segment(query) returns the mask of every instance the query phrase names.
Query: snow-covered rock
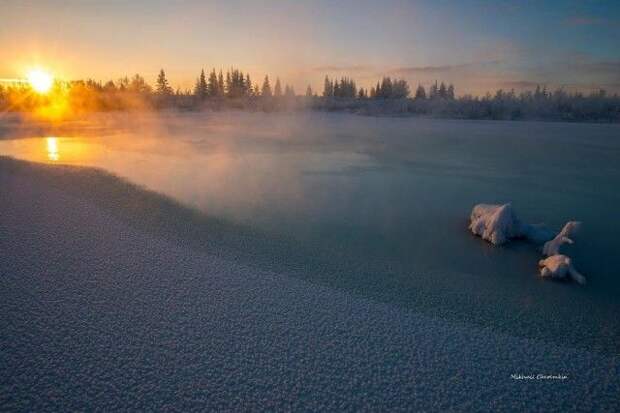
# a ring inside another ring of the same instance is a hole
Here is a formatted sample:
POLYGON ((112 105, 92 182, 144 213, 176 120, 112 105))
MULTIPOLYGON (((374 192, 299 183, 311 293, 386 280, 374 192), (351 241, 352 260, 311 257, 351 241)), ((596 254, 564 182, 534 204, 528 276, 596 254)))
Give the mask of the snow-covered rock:
POLYGON ((501 245, 515 238, 523 238, 540 245, 544 243, 542 250, 544 256, 549 257, 539 261, 541 277, 564 278, 569 277, 581 284, 586 284, 586 279, 572 265, 571 259, 567 256, 560 254, 560 246, 566 243, 572 244, 573 240, 569 237, 581 226, 579 221, 569 221, 558 234, 542 224, 528 224, 521 221, 516 215, 510 203, 506 204, 481 204, 475 205, 471 213, 469 229, 475 234, 496 245, 501 245))
POLYGON ((559 253, 560 246, 565 243, 572 244, 575 242, 569 237, 580 227, 581 223, 577 221, 569 221, 557 235, 551 240, 544 243, 543 250, 543 255, 548 256, 558 255, 559 253))
POLYGON ((476 204, 471 212, 469 229, 475 234, 496 245, 501 245, 515 238, 524 238, 536 244, 544 244, 543 251, 546 256, 558 254, 560 245, 573 242, 569 237, 581 224, 576 221, 569 221, 559 233, 542 224, 529 224, 521 221, 517 216, 511 204, 476 204))
POLYGON ((523 237, 526 231, 523 225, 514 212, 510 203, 501 205, 491 204, 481 204, 475 205, 471 213, 469 229, 475 234, 496 245, 501 245, 513 238, 523 237))
POLYGON ((553 255, 545 259, 539 261, 540 273, 542 277, 548 277, 552 278, 563 279, 568 276, 580 284, 585 284, 587 279, 573 267, 571 258, 567 256, 559 254, 560 255, 553 255))

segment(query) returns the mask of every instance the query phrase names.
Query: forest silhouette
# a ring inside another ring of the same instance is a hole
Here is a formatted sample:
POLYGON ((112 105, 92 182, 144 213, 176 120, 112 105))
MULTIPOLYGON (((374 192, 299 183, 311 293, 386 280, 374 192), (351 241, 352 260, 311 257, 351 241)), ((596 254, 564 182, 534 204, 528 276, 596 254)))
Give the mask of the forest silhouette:
POLYGON ((160 70, 153 87, 140 75, 102 82, 91 79, 70 81, 57 80, 48 94, 37 94, 28 83, 22 83, 0 86, 0 111, 7 112, 39 113, 49 118, 63 118, 96 111, 121 111, 170 109, 189 110, 217 110, 232 109, 258 111, 291 111, 302 110, 343 111, 368 115, 418 115, 444 118, 510 120, 542 120, 616 122, 620 121, 620 97, 616 94, 611 95, 602 89, 587 94, 567 91, 561 88, 552 91, 540 84, 533 90, 514 91, 500 89, 482 96, 457 95, 454 85, 436 81, 427 88, 420 84, 412 91, 408 81, 385 76, 369 88, 359 87, 352 77, 331 78, 325 75, 322 91, 315 91, 309 84, 304 94, 297 94, 291 85, 283 85, 277 76, 274 85, 267 74, 260 83, 253 82, 249 74, 235 68, 225 71, 212 69, 208 74, 202 69, 192 89, 173 89, 164 70, 160 70))

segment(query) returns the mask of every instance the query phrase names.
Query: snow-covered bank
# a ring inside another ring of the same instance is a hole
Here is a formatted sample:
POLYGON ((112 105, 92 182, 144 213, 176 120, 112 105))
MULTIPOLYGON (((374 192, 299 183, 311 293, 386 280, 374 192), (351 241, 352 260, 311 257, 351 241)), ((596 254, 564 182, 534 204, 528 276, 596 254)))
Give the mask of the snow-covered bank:
POLYGON ((426 317, 394 305, 382 304, 280 274, 258 270, 227 258, 197 251, 130 228, 97 205, 41 183, 28 174, 3 170, 0 203, 0 348, 0 365, 4 373, 0 383, 0 405, 11 410, 139 409, 220 410, 262 409, 385 410, 618 410, 619 371, 616 358, 512 336, 426 317), (537 378, 538 374, 567 376, 559 379, 537 378))

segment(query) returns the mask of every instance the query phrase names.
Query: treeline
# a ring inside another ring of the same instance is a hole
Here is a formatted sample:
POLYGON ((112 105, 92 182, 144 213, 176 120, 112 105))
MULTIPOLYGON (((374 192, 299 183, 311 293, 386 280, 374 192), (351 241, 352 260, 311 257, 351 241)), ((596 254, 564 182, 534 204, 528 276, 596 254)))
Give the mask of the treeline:
MULTIPOLYGON (((286 96, 287 97, 296 96, 292 86, 286 85, 283 92, 279 78, 277 78, 273 91, 268 75, 264 79, 260 88, 258 84, 252 82, 249 74, 245 73, 237 69, 233 68, 227 71, 225 77, 221 69, 218 75, 214 68, 209 74, 208 79, 203 69, 196 81, 193 91, 193 96, 199 101, 203 101, 209 98, 228 98, 233 99, 263 97, 269 98, 286 96)), ((167 83, 164 72, 162 69, 157 80, 158 87, 167 83)), ((190 91, 186 91, 184 94, 189 95, 190 91)), ((183 94, 180 92, 176 94, 183 94)))
POLYGON ((27 84, 20 84, 7 87, 0 86, 0 111, 40 111, 42 107, 46 112, 71 114, 93 111, 175 108, 185 110, 215 110, 232 108, 246 110, 302 110, 343 111, 371 115, 419 115, 448 118, 514 120, 527 119, 620 122, 620 99, 617 94, 611 95, 602 90, 586 94, 558 89, 550 92, 544 85, 530 91, 499 90, 481 97, 469 95, 456 96, 454 85, 436 81, 428 87, 419 84, 412 93, 407 80, 384 77, 370 88, 358 87, 356 81, 348 76, 336 79, 324 78, 322 95, 315 93, 309 84, 303 96, 297 95, 292 86, 280 82, 277 77, 273 87, 268 76, 263 77, 261 84, 253 82, 249 74, 235 68, 225 71, 212 69, 208 74, 202 69, 192 90, 172 89, 163 68, 159 73, 153 87, 139 74, 104 83, 93 80, 64 82, 55 82, 52 91, 44 95, 35 94, 27 84))

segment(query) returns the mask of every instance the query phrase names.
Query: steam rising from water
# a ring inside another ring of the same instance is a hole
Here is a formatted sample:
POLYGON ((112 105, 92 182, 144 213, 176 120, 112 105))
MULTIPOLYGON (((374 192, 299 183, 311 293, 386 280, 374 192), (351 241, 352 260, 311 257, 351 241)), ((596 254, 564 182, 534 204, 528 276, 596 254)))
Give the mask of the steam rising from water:
MULTIPOLYGON (((558 313, 587 330, 592 323, 610 326, 605 336, 613 340, 620 327, 611 315, 617 313, 616 299, 620 286, 607 258, 620 254, 615 238, 620 228, 613 205, 620 204, 615 182, 620 182, 616 125, 446 121, 362 117, 321 113, 279 114, 225 112, 192 114, 121 114, 95 115, 48 129, 35 125, 5 131, 5 137, 31 136, 23 139, 0 140, 0 154, 33 161, 98 167, 177 200, 215 218, 220 218, 299 243, 309 258, 317 257, 338 269, 328 273, 303 261, 289 264, 304 269, 304 277, 350 288, 433 312, 438 304, 431 296, 447 302, 446 312, 483 323, 489 313, 501 318, 513 330, 523 317, 533 323, 544 323, 546 313, 558 313), (511 201, 526 222, 542 222, 559 230, 566 220, 574 217, 588 223, 579 241, 569 249, 577 267, 592 278, 586 292, 553 283, 540 284, 536 268, 541 253, 521 243, 507 248, 488 248, 466 231, 468 210, 480 201, 492 203, 511 201), (577 303, 595 314, 586 319, 571 310, 577 303), (530 314, 513 321, 523 310, 530 314)), ((549 333, 578 337, 580 329, 565 331, 560 326, 549 333)), ((275 257, 285 266, 291 257, 275 257)))

